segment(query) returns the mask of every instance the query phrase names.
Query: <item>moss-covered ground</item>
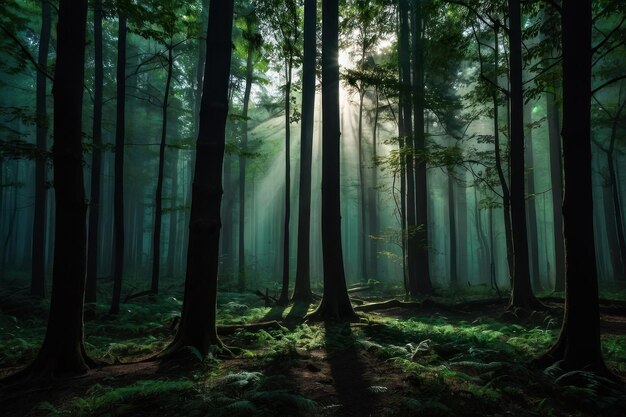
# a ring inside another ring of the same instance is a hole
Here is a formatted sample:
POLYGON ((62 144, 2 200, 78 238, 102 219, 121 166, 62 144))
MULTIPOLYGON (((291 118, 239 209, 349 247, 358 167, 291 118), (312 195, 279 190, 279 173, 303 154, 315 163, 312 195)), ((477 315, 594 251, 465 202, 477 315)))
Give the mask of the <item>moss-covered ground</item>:
MULTIPOLYGON (((177 362, 143 361, 164 348, 173 336, 182 301, 175 297, 138 298, 124 304, 119 317, 107 317, 105 305, 96 305, 95 319, 86 322, 86 345, 89 355, 109 364, 83 376, 15 390, 10 387, 0 391, 1 416, 275 416, 304 415, 411 416, 626 416, 626 393, 590 375, 580 374, 576 386, 568 384, 571 378, 555 382, 551 374, 533 369, 530 361, 548 348, 558 334, 562 312, 557 300, 550 300, 551 311, 528 314, 506 313, 502 304, 453 308, 404 309, 396 308, 362 314, 361 323, 327 325, 302 322, 301 318, 314 306, 267 307, 253 294, 221 293, 218 306, 220 324, 242 324, 279 319, 283 327, 252 332, 243 329, 222 339, 237 354, 232 358, 198 358, 194 352, 177 362)), ((36 353, 45 331, 46 302, 33 301, 17 291, 0 295, 0 378, 28 363, 36 353)), ((611 307, 603 317, 603 351, 609 367, 622 378, 626 377, 626 320, 620 308, 611 307)))

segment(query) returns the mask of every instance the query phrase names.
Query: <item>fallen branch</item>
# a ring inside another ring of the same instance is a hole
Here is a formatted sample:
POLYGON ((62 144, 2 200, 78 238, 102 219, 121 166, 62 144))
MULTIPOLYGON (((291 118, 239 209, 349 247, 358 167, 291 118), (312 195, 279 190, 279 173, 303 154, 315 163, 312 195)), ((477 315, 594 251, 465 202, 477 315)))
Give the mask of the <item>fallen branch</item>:
POLYGON ((354 311, 368 312, 393 308, 400 308, 415 309, 424 307, 423 303, 417 302, 405 302, 395 299, 385 301, 376 303, 365 304, 358 306, 354 307, 354 311))
POLYGON ((127 303, 131 300, 142 297, 151 295, 155 295, 154 294, 151 290, 148 290, 140 292, 134 294, 130 294, 125 297, 123 301, 123 303, 127 303))
POLYGON ((246 324, 234 325, 221 325, 217 327, 217 333, 222 336, 226 335, 230 335, 240 330, 255 331, 261 330, 276 329, 285 329, 280 322, 276 321, 269 321, 267 322, 263 322, 246 324))

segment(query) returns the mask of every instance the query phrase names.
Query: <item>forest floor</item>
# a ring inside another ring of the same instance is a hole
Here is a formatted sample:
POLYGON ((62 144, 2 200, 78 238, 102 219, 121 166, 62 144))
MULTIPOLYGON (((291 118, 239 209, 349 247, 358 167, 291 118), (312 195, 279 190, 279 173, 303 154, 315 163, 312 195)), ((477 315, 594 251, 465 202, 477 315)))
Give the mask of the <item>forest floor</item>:
MULTIPOLYGON (((609 386, 593 375, 583 374, 559 380, 530 366, 532 359, 547 349, 558 334, 563 308, 558 298, 543 299, 552 311, 527 313, 506 312, 502 303, 488 303, 463 297, 434 299, 435 303, 408 305, 363 313, 360 324, 329 324, 303 323, 301 319, 312 306, 301 305, 285 308, 267 307, 253 294, 221 293, 218 308, 219 323, 231 325, 280 320, 280 328, 251 331, 243 329, 221 338, 237 354, 232 358, 201 358, 193 351, 173 362, 141 361, 161 351, 173 337, 181 303, 176 297, 138 298, 125 303, 119 318, 106 317, 106 306, 98 305, 96 319, 86 322, 86 345, 89 355, 109 364, 80 377, 50 381, 43 385, 30 385, 21 388, 7 387, 0 390, 0 415, 7 416, 336 416, 626 416, 626 391, 609 386)), ((13 291, 0 293, 0 378, 14 372, 34 357, 45 331, 46 302, 36 302, 13 291)), ((626 381, 626 308, 624 303, 604 303, 602 319, 604 355, 610 368, 626 381)), ((389 294, 365 293, 357 303, 389 299, 389 294)))

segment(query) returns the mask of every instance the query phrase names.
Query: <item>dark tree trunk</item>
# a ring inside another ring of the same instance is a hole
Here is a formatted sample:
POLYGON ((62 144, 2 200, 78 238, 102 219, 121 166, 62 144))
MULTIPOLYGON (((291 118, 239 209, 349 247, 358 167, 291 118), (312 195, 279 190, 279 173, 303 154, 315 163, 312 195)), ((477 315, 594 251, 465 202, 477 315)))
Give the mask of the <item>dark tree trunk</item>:
POLYGON ((114 192, 114 250, 113 293, 110 314, 115 315, 119 312, 124 264, 124 186, 124 181, 123 177, 124 169, 125 121, 126 62, 126 50, 127 24, 125 16, 121 15, 119 17, 117 71, 116 128, 115 147, 114 192))
POLYGON ((204 357, 212 345, 222 346, 216 331, 216 310, 219 255, 219 242, 221 223, 220 209, 222 197, 222 173, 225 142, 225 130, 228 111, 228 89, 232 47, 233 0, 223 0, 210 2, 206 60, 204 79, 212 81, 204 84, 200 112, 199 132, 196 147, 196 159, 192 195, 192 199, 184 299, 181 320, 176 336, 162 356, 174 353, 187 346, 195 347, 204 357))
POLYGON ((448 169, 448 211, 449 233, 449 239, 450 277, 449 277, 451 286, 455 286, 458 285, 457 260, 457 237, 455 208, 454 181, 454 170, 451 168, 448 169))
POLYGON ((402 118, 402 122, 399 129, 405 145, 401 151, 405 156, 404 160, 406 179, 406 196, 406 200, 407 258, 409 293, 412 298, 421 295, 418 284, 417 257, 419 237, 417 231, 415 208, 415 199, 414 152, 415 148, 413 138, 412 113, 411 90, 411 76, 409 36, 409 5, 408 0, 400 0, 399 6, 400 20, 400 27, 398 47, 398 55, 400 67, 400 99, 402 118))
MULTIPOLYGON (((378 215, 378 191, 377 187, 378 179, 378 168, 376 164, 378 148, 377 147, 377 134, 379 119, 379 91, 376 86, 375 97, 375 103, 372 140, 372 160, 374 163, 372 170, 372 183, 368 190, 369 226, 369 232, 373 234, 377 234, 379 230, 378 215)), ((378 252, 377 239, 369 239, 369 269, 370 273, 374 279, 378 279, 378 252)))
POLYGON ((293 58, 289 57, 287 67, 287 83, 285 87, 285 124, 285 197, 285 209, 283 227, 283 246, 282 283, 281 294, 278 301, 278 305, 287 305, 289 298, 289 279, 290 261, 289 257, 290 253, 290 225, 291 203, 290 193, 291 189, 290 158, 290 124, 291 110, 290 106, 291 96, 292 72, 293 58))
POLYGON ((47 196, 46 177, 47 161, 46 157, 47 149, 48 124, 47 115, 47 78, 43 72, 47 67, 51 30, 51 8, 49 0, 41 0, 41 17, 42 21, 39 41, 38 64, 41 70, 37 71, 36 88, 36 120, 37 124, 36 143, 38 153, 36 161, 35 186, 35 199, 33 229, 31 269, 31 285, 30 292, 32 296, 43 298, 45 294, 45 254, 46 202, 47 196))
POLYGON ((560 335, 555 345, 537 362, 541 366, 551 366, 556 362, 563 371, 576 370, 592 371, 610 375, 603 361, 600 336, 597 271, 594 238, 593 213, 591 131, 591 52, 592 10, 591 0, 581 0, 577 2, 563 2, 562 10, 563 62, 563 119, 564 175, 565 185, 563 205, 564 231, 566 255, 566 286, 564 319, 560 335))
POLYGON ((510 83, 511 87, 510 98, 510 139, 511 143, 510 158, 511 186, 511 215, 513 242, 514 267, 510 302, 510 307, 527 308, 534 308, 538 303, 533 294, 530 279, 528 244, 526 219, 525 198, 524 135, 523 106, 521 14, 519 0, 509 0, 510 83))
POLYGON ((165 160, 165 155, 167 132, 168 112, 169 98, 173 69, 173 63, 172 38, 168 47, 167 75, 162 106, 162 116, 161 137, 159 149, 159 156, 157 180, 155 195, 154 227, 152 253, 151 293, 158 294, 159 287, 161 239, 162 219, 162 200, 165 160))
POLYGON ((311 302, 312 294, 310 286, 310 233, 311 209, 312 153, 315 95, 316 38, 317 8, 316 0, 305 0, 304 21, 304 55, 302 84, 302 109, 300 162, 298 231, 296 273, 294 292, 292 297, 295 302, 311 302))
POLYGON ((538 231, 535 189, 534 178, 534 162, 532 132, 532 110, 531 106, 524 106, 525 134, 525 145, 526 177, 526 193, 529 197, 526 201, 527 208, 528 236, 530 255, 532 286, 533 291, 536 292, 543 289, 539 268, 538 231))
POLYGON ((178 271, 175 267, 176 263, 176 254, 179 247, 178 240, 178 219, 179 210, 177 206, 178 196, 178 150, 173 150, 173 155, 171 163, 171 194, 170 201, 169 224, 168 249, 167 256, 167 276, 174 277, 178 271))
MULTIPOLYGON (((430 276, 428 232, 428 199, 426 161, 421 155, 416 161, 415 170, 416 214, 416 225, 420 228, 417 237, 417 253, 416 262, 417 288, 418 294, 432 294, 432 285, 430 276)), ((425 150, 425 124, 424 120, 425 100, 424 49, 423 40, 423 23, 424 15, 421 0, 414 2, 415 9, 413 15, 413 29, 412 33, 413 39, 413 97, 414 105, 413 112, 415 140, 414 145, 418 155, 425 150)))
POLYGON ((104 75, 103 62, 103 39, 102 35, 103 11, 102 0, 95 0, 93 17, 94 21, 94 97, 92 133, 93 147, 91 173, 89 213, 87 276, 85 299, 86 303, 95 303, 97 299, 97 287, 99 228, 100 201, 102 158, 102 116, 104 75))
POLYGON ((86 251, 86 211, 82 159, 82 112, 87 1, 76 1, 60 0, 57 29, 57 57, 53 90, 54 104, 54 136, 53 156, 56 211, 56 227, 53 276, 48 325, 42 346, 33 363, 25 369, 26 374, 52 375, 84 373, 89 369, 90 361, 85 355, 83 325, 83 305, 85 285, 86 251))
POLYGON ((617 139, 617 133, 619 122, 621 119, 621 114, 626 104, 626 99, 619 107, 613 119, 609 147, 606 152, 608 173, 611 190, 611 198, 613 206, 615 228, 616 232, 618 247, 612 249, 619 255, 621 270, 613 271, 617 279, 624 280, 626 276, 626 241, 624 235, 623 220, 619 192, 619 180, 616 169, 615 162, 615 143, 617 139))
MULTIPOLYGON (((513 245, 511 219, 510 192, 506 177, 502 165, 502 161, 500 141, 499 120, 499 101, 497 88, 493 88, 494 125, 494 139, 495 161, 495 166, 502 192, 502 198, 506 246, 507 262, 509 273, 509 281, 514 270, 513 263, 513 245)), ((497 25, 494 30, 494 37, 495 41, 494 48, 494 83, 498 84, 499 48, 499 28, 497 25)))
MULTIPOLYGON (((244 130, 239 159, 239 181, 240 185, 239 190, 239 259, 239 287, 240 291, 245 290, 246 284, 245 244, 245 199, 246 171, 246 156, 248 137, 248 125, 247 121, 250 97, 253 78, 253 67, 254 45, 253 38, 251 35, 248 40, 248 45, 246 71, 246 81, 244 95, 243 108, 244 130)), ((251 23, 249 21, 247 30, 250 36, 252 30, 251 23)))
MULTIPOLYGON (((554 258, 555 264, 555 284, 554 291, 561 292, 565 290, 565 251, 563 235, 563 215, 562 211, 563 189, 562 152, 561 151, 561 137, 560 104, 558 99, 559 91, 559 86, 557 80, 556 70, 552 70, 550 74, 549 84, 548 86, 549 90, 546 94, 546 114, 548 126, 550 161, 550 169, 553 225, 555 248, 555 254, 554 258)), ((547 15, 545 19, 555 18, 557 17, 547 15)), ((548 58, 551 56, 547 55, 543 58, 548 58)), ((546 8, 550 8, 549 4, 546 8)))
MULTIPOLYGON (((365 191, 365 159, 363 145, 363 109, 365 89, 362 85, 359 92, 358 128, 357 134, 358 144, 359 188, 359 200, 360 234, 360 253, 358 278, 362 280, 366 279, 367 268, 366 263, 366 250, 368 237, 366 212, 367 206, 365 191)), ((364 53, 362 53, 361 67, 365 60, 364 53)))
POLYGON ((322 114, 323 123, 322 172, 322 241, 324 288, 322 301, 311 317, 328 321, 339 320, 337 321, 355 320, 356 316, 348 296, 344 269, 341 236, 340 190, 340 137, 339 114, 339 68, 338 57, 339 53, 338 30, 338 1, 322 0, 323 21, 322 26, 322 114))

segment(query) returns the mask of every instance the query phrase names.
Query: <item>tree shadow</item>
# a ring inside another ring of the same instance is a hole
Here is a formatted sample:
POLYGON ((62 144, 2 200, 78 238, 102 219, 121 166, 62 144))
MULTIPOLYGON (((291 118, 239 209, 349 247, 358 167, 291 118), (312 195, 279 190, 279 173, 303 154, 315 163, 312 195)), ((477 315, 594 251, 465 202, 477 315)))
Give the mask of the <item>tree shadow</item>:
POLYGON ((334 381, 334 386, 342 408, 340 414, 347 416, 362 416, 373 415, 374 398, 369 389, 371 384, 365 376, 365 365, 360 358, 356 338, 352 332, 349 324, 337 324, 325 323, 325 343, 332 377, 334 381))
POLYGON ((273 306, 266 314, 262 319, 261 321, 281 321, 283 318, 283 314, 286 308, 285 306, 273 306))
POLYGON ((305 317, 308 312, 311 303, 307 302, 295 302, 289 312, 285 318, 285 321, 290 322, 297 322, 301 321, 305 317))

